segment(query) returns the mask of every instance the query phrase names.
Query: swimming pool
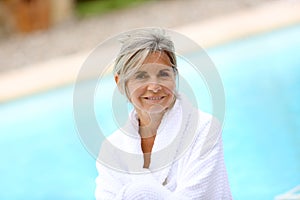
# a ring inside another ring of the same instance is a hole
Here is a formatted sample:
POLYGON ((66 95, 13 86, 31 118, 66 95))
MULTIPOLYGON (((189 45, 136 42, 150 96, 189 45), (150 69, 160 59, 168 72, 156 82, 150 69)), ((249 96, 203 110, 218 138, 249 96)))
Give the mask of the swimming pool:
POLYGON ((254 37, 212 49, 209 54, 219 68, 220 73, 223 78, 227 103, 224 133, 225 155, 232 189, 235 199, 272 199, 276 194, 284 192, 300 184, 300 107, 299 103, 300 97, 300 40, 299 36, 300 26, 296 26, 254 37))
MULTIPOLYGON (((299 103, 300 95, 300 25, 252 37, 210 49, 208 53, 217 67, 223 80, 226 97, 226 114, 223 134, 224 140, 225 156, 233 195, 235 199, 263 199, 272 199, 276 195, 286 191, 300 183, 300 107, 299 103)), ((74 124, 72 107, 73 87, 69 86, 13 101, 0 105, 0 127, 1 133, 0 148, 1 166, 0 199, 92 199, 95 187, 94 182, 96 175, 95 162, 82 145, 77 135, 74 124)))

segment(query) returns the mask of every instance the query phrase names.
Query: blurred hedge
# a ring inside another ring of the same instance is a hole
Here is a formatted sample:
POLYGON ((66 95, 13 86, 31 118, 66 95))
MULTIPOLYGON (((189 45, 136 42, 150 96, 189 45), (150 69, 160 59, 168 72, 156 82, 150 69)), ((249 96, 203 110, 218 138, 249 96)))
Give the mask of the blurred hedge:
POLYGON ((76 14, 80 17, 85 17, 103 14, 104 13, 115 10, 140 4, 147 1, 148 0, 76 0, 76 14))

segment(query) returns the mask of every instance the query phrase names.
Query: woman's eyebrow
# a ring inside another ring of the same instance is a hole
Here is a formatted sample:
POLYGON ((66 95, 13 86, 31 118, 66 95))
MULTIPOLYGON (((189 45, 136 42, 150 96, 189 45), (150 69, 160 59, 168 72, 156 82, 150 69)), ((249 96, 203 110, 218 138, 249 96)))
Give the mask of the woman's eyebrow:
POLYGON ((171 71, 171 69, 167 68, 159 70, 160 72, 163 71, 171 71))
POLYGON ((148 73, 145 71, 138 71, 134 73, 135 75, 146 74, 148 73))
MULTIPOLYGON (((135 75, 148 74, 148 72, 146 71, 138 71, 134 73, 135 75)), ((171 69, 167 68, 159 70, 159 72, 166 71, 171 71, 171 69)))

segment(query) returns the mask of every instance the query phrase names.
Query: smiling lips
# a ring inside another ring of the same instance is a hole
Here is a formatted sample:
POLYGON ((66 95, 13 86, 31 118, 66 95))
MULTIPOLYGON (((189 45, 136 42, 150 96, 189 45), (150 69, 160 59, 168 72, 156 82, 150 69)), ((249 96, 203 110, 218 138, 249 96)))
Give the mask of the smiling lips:
POLYGON ((152 96, 150 97, 143 97, 144 99, 152 101, 158 101, 163 99, 164 98, 166 97, 164 96, 152 96))

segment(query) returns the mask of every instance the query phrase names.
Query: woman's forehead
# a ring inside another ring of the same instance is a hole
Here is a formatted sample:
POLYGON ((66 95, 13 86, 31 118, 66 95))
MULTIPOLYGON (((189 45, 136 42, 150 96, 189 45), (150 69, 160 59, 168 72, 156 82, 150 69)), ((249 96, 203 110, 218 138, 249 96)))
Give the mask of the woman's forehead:
POLYGON ((170 60, 168 56, 165 52, 161 52, 155 51, 157 52, 153 52, 149 54, 146 58, 143 63, 143 65, 153 64, 157 64, 161 65, 170 66, 172 65, 170 60))
POLYGON ((170 65, 168 65, 160 63, 146 63, 142 65, 137 71, 152 72, 152 71, 155 72, 163 70, 172 70, 172 66, 170 65))

